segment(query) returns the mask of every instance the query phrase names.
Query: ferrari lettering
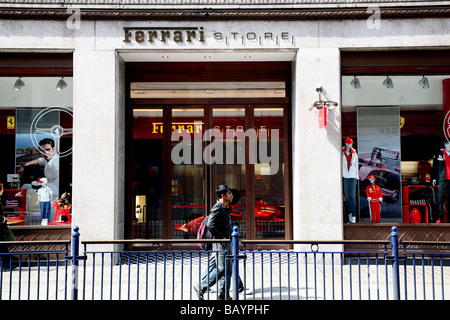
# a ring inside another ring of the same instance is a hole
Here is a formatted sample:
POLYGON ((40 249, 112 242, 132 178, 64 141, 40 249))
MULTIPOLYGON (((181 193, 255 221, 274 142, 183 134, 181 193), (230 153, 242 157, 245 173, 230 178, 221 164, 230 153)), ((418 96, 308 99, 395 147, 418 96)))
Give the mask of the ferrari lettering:
MULTIPOLYGON (((179 141, 172 149, 171 156, 173 164, 200 164, 205 163, 209 165, 214 164, 246 164, 246 141, 248 141, 248 160, 250 164, 260 163, 263 164, 270 164, 270 171, 266 174, 275 175, 279 169, 279 129, 274 129, 270 130, 270 139, 268 136, 268 130, 258 130, 250 128, 244 131, 242 127, 238 130, 224 130, 225 132, 216 127, 203 132, 194 131, 192 140, 189 130, 180 128, 172 132, 171 137, 172 142, 179 141)), ((201 125, 201 122, 194 122, 194 127, 201 125)))

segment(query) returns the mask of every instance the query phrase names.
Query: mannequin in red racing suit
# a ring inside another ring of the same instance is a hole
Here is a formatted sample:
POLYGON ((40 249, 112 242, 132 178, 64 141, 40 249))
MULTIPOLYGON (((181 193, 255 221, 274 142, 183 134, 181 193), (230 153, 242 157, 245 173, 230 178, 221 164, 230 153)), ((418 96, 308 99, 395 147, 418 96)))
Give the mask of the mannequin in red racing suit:
POLYGON ((369 210, 372 224, 373 223, 380 223, 381 207, 380 202, 383 202, 383 197, 381 192, 381 188, 377 185, 375 183, 375 178, 372 174, 371 176, 369 176, 370 185, 367 186, 366 190, 366 194, 369 206, 369 210))

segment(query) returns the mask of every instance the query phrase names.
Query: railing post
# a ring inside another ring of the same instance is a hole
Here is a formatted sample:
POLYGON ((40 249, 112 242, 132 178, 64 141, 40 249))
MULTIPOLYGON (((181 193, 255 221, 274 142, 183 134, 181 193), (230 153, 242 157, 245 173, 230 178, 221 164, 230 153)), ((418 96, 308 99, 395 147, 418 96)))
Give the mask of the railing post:
POLYGON ((396 226, 391 227, 391 233, 390 233, 392 249, 393 269, 393 290, 394 300, 400 300, 400 289, 399 268, 399 262, 398 241, 398 235, 397 230, 398 230, 396 226))
POLYGON ((233 291, 233 299, 235 300, 239 300, 239 266, 238 262, 239 244, 239 236, 238 227, 234 225, 232 235, 231 233, 232 239, 232 252, 233 260, 232 271, 233 291))
POLYGON ((78 300, 78 269, 79 247, 79 238, 80 234, 78 225, 73 228, 72 239, 72 261, 73 259, 72 266, 72 300, 78 300))

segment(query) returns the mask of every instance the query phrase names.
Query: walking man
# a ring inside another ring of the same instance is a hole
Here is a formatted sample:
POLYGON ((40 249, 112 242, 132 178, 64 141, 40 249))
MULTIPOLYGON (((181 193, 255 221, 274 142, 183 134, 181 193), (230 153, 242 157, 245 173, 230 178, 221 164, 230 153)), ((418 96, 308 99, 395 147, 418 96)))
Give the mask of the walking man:
MULTIPOLYGON (((215 284, 217 278, 218 286, 219 300, 224 300, 229 297, 229 293, 231 281, 232 262, 226 260, 226 255, 231 254, 231 246, 225 243, 212 243, 212 250, 218 253, 213 256, 217 260, 213 268, 210 268, 208 276, 203 278, 200 284, 200 288, 196 287, 194 289, 198 294, 200 299, 203 299, 203 296, 207 289, 215 284)), ((227 205, 233 201, 233 195, 230 187, 225 185, 221 185, 216 189, 216 193, 219 199, 213 207, 210 212, 209 220, 207 224, 207 229, 211 234, 213 239, 230 239, 232 229, 230 215, 231 210, 227 205)))

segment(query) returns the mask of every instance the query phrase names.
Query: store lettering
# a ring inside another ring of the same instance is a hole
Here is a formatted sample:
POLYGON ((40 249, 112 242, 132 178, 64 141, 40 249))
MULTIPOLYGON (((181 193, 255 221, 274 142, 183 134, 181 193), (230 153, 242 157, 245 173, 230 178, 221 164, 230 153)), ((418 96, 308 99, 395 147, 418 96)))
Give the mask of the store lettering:
MULTIPOLYGON (((203 123, 172 123, 172 131, 178 130, 180 133, 182 130, 186 130, 189 134, 196 133, 202 133, 203 123)), ((155 122, 157 123, 152 123, 152 134, 158 134, 163 133, 163 123, 161 122, 155 122)))
MULTIPOLYGON (((171 142, 180 141, 172 148, 171 157, 173 164, 200 164, 205 163, 209 165, 214 164, 246 164, 246 141, 248 141, 248 162, 251 164, 259 163, 264 164, 270 164, 270 175, 276 174, 279 169, 279 129, 271 129, 271 139, 268 138, 268 130, 259 130, 259 136, 258 131, 252 128, 246 130, 237 130, 229 129, 224 131, 217 128, 211 128, 203 132, 194 132, 194 136, 193 141, 190 133, 185 129, 173 130, 171 137, 171 142), (203 142, 205 142, 205 146, 203 149, 203 142), (270 149, 268 146, 270 141, 270 149)), ((194 126, 200 126, 202 122, 194 122, 194 126)))
MULTIPOLYGON (((180 133, 184 130, 191 134, 196 133, 194 134, 202 133, 203 129, 203 123, 197 122, 173 122, 171 128, 172 132, 177 131, 180 133)), ((213 130, 222 132, 222 135, 227 133, 229 131, 240 132, 244 132, 244 127, 239 125, 234 128, 227 125, 223 128, 219 126, 214 126, 213 130)), ((152 129, 151 134, 159 134, 163 133, 163 122, 152 122, 152 129)), ((270 129, 265 126, 261 126, 255 129, 258 138, 260 131, 267 131, 267 137, 270 137, 270 129)))
POLYGON ((276 41, 278 38, 285 41, 289 41, 291 39, 288 32, 281 32, 280 36, 275 35, 271 32, 265 32, 262 34, 258 34, 254 32, 246 32, 242 33, 236 32, 230 32, 229 35, 226 35, 221 32, 214 32, 213 35, 215 40, 220 41, 227 39, 236 40, 238 40, 244 38, 247 40, 251 41, 255 41, 259 39, 270 40, 276 41))
MULTIPOLYGON (((197 42, 202 43, 206 42, 206 35, 203 27, 124 27, 124 43, 152 44, 159 43, 166 43, 173 42, 179 44, 189 44, 197 42)), ((261 32, 225 32, 213 30, 211 33, 211 39, 220 42, 224 42, 228 45, 230 41, 241 41, 244 45, 247 41, 258 43, 262 46, 266 43, 273 43, 279 45, 282 43, 294 42, 294 37, 288 32, 273 33, 269 31, 261 32)))
POLYGON ((128 43, 134 42, 139 43, 146 43, 144 42, 153 43, 157 42, 166 43, 172 41, 179 43, 191 43, 195 41, 203 42, 205 41, 203 27, 197 28, 198 27, 188 28, 158 28, 160 27, 150 28, 124 27, 124 38, 123 42, 128 43))

